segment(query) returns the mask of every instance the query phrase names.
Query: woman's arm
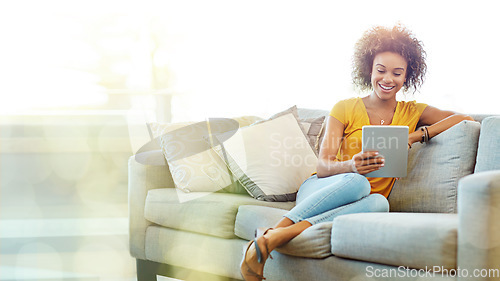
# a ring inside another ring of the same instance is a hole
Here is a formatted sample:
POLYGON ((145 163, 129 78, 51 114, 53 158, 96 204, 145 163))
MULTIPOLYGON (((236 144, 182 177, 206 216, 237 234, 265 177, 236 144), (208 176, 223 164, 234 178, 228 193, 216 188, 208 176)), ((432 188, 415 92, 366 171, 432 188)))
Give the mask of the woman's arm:
POLYGON ((372 151, 364 153, 361 152, 353 156, 353 160, 343 161, 339 161, 336 157, 341 144, 344 131, 344 124, 337 120, 336 118, 329 116, 327 120, 325 135, 321 144, 319 153, 317 169, 317 175, 319 178, 344 173, 357 172, 361 174, 365 174, 380 169, 383 165, 384 159, 380 157, 378 158, 372 158, 378 155, 377 151, 372 151))
POLYGON ((322 142, 320 146, 317 168, 317 176, 321 178, 337 174, 353 172, 352 164, 350 163, 337 161, 336 157, 341 144, 344 130, 344 124, 339 121, 335 118, 331 116, 328 116, 327 123, 325 129, 325 134, 322 142))
MULTIPOLYGON (((429 138, 431 138, 437 135, 464 120, 475 121, 472 117, 462 114, 458 114, 451 111, 447 111, 441 110, 431 106, 427 106, 424 110, 422 114, 418 123, 417 127, 424 126, 429 126, 427 127, 429 138)), ((419 130, 414 132, 409 135, 409 143, 412 144, 416 142, 421 141, 423 132, 419 130)))

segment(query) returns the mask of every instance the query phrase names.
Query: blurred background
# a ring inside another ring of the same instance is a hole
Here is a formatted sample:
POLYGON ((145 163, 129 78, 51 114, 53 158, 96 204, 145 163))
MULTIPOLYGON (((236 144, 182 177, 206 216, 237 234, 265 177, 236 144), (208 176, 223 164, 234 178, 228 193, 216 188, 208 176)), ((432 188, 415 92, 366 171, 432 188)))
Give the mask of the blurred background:
POLYGON ((355 93, 351 83, 351 62, 353 47, 364 31, 375 25, 391 26, 399 22, 411 29, 424 44, 428 59, 428 75, 423 87, 416 93, 401 93, 400 99, 420 101, 444 109, 468 113, 499 113, 497 97, 500 93, 491 79, 500 76, 497 30, 500 25, 498 1, 473 1, 261 1, 167 1, 2 1, 0 8, 0 280, 36 280, 42 277, 48 280, 134 280, 135 264, 127 249, 127 161, 149 138, 145 123, 197 121, 212 117, 231 117, 245 115, 268 116, 292 106, 329 110, 337 100, 366 93, 355 93))

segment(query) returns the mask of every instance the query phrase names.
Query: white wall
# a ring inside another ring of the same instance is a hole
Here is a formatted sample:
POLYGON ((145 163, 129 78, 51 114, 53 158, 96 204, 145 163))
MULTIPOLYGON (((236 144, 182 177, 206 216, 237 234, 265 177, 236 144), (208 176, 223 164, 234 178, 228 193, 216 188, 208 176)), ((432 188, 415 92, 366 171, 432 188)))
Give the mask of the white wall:
POLYGON ((351 58, 354 44, 364 31, 374 25, 393 25, 398 21, 410 28, 423 43, 428 55, 428 76, 420 92, 415 94, 414 99, 445 109, 474 113, 500 113, 498 106, 491 100, 500 93, 494 82, 500 73, 500 57, 495 54, 498 49, 499 5, 497 1, 208 1, 204 3, 171 5, 166 16, 174 34, 180 39, 171 48, 170 64, 176 75, 177 88, 187 94, 174 98, 173 119, 201 119, 207 116, 228 116, 242 114, 270 114, 295 104, 304 107, 329 109, 339 99, 354 95, 351 84, 351 58))
MULTIPOLYGON (((494 0, 462 1, 441 0, 405 1, 400 0, 380 1, 361 0, 341 1, 254 0, 250 1, 221 0, 201 1, 197 0, 177 1, 48 1, 5 1, 0 4, 0 28, 3 38, 0 48, 0 76, 2 77, 0 111, 11 110, 16 108, 72 105, 76 103, 95 104, 105 102, 101 86, 97 86, 97 78, 79 73, 78 80, 74 70, 50 67, 54 65, 88 61, 91 69, 92 54, 74 44, 76 35, 83 27, 71 22, 72 18, 91 18, 96 16, 120 14, 126 16, 125 22, 132 26, 141 25, 148 26, 159 35, 161 50, 154 62, 166 65, 172 89, 178 94, 172 100, 173 121, 199 120, 209 117, 227 117, 245 114, 252 114, 264 117, 295 104, 301 107, 329 109, 337 100, 355 95, 351 83, 351 58, 354 44, 365 30, 375 25, 392 25, 399 21, 410 28, 424 44, 428 54, 428 71, 427 80, 415 99, 445 109, 474 113, 499 113, 498 105, 492 101, 500 92, 494 83, 500 75, 498 50, 499 2, 494 0)), ((137 69, 147 64, 138 60, 135 64, 122 66, 122 71, 138 75, 130 82, 137 90, 146 73, 137 69)), ((122 48, 134 53, 148 49, 149 43, 138 37, 136 42, 124 42, 122 48)))

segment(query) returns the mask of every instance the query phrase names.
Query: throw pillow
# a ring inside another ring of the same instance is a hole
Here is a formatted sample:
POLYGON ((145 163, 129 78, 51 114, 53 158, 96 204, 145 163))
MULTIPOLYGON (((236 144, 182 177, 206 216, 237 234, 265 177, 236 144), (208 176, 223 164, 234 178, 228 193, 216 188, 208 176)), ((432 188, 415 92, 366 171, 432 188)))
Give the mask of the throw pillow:
MULTIPOLYGON (((300 119, 297 106, 295 105, 283 111, 277 113, 268 118, 269 119, 261 120, 254 123, 256 124, 268 121, 268 120, 272 120, 284 115, 288 114, 292 114, 295 117, 300 128, 303 133, 308 141, 309 141, 309 131, 312 126, 311 134, 311 136, 316 129, 317 131, 317 125, 316 123, 320 121, 318 120, 314 120, 318 118, 308 118, 300 119), (314 121, 314 125, 312 124, 314 121)), ((309 142, 314 151, 314 141, 310 142, 309 142)))
MULTIPOLYGON (((318 155, 321 147, 321 144, 324 138, 326 130, 327 121, 325 120, 322 124, 319 132, 317 136, 316 137, 316 141, 315 150, 318 151, 318 155)), ((325 118, 326 120, 326 117, 325 118)))
POLYGON ((316 155, 318 155, 319 149, 318 141, 321 130, 325 119, 325 115, 317 118, 311 118, 300 120, 300 123, 303 127, 306 132, 306 136, 308 140, 309 143, 313 149, 316 155))
POLYGON ((297 110, 300 122, 303 126, 307 133, 308 139, 316 154, 319 155, 319 149, 324 131, 323 127, 326 122, 326 118, 329 114, 328 110, 317 109, 301 108, 297 108, 297 110))
POLYGON ((218 142, 213 148, 250 195, 259 200, 268 201, 294 201, 299 187, 316 169, 317 157, 305 137, 296 118, 291 113, 263 122, 257 123, 234 132, 219 134, 214 136, 218 142))
POLYGON ((218 191, 238 193, 244 193, 246 192, 237 181, 235 181, 224 163, 210 147, 210 145, 204 139, 212 133, 219 133, 236 130, 240 127, 249 125, 256 121, 261 120, 261 118, 252 116, 244 116, 231 119, 226 118, 214 119, 210 118, 208 122, 164 124, 154 123, 149 124, 153 137, 159 140, 162 151, 167 161, 174 182, 177 188, 185 192, 213 192, 218 191))
POLYGON ((415 143, 409 151, 408 160, 408 175, 396 182, 391 193, 388 198, 391 212, 418 212, 451 213, 457 213, 457 188, 459 179, 469 174, 473 173, 479 137, 480 123, 471 121, 463 121, 434 137, 426 144, 415 143))
POLYGON ((481 124, 481 129, 478 148, 476 164, 475 169, 475 173, 492 170, 500 170, 500 142, 499 138, 500 134, 500 116, 492 116, 484 119, 481 124))

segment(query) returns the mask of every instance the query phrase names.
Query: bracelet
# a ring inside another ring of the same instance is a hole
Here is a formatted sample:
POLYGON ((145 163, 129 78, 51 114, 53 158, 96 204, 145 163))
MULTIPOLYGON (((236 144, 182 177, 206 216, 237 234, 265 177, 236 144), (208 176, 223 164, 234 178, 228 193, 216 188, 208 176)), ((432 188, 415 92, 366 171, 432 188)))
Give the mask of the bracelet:
POLYGON ((427 126, 423 126, 425 127, 421 127, 421 131, 423 132, 420 143, 428 142, 430 138, 429 137, 427 126))
POLYGON ((412 146, 409 142, 408 144, 408 149, 411 149, 412 147, 412 146))

